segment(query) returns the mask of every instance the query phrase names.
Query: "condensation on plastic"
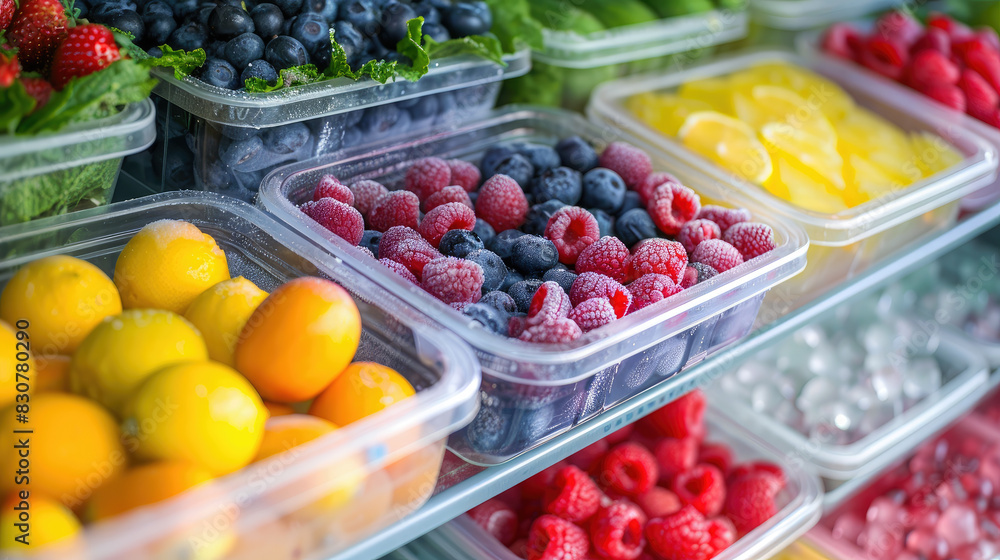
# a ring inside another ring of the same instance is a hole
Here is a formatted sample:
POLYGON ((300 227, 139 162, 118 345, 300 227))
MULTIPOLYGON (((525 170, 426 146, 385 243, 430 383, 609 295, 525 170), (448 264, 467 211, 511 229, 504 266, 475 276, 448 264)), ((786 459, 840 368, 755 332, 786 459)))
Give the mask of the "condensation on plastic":
POLYGON ((840 21, 852 19, 890 8, 909 6, 911 2, 904 0, 751 0, 751 10, 754 20, 768 27, 785 30, 804 30, 840 21))
POLYGON ((803 269, 807 243, 804 233, 760 204, 667 155, 611 129, 600 129, 574 113, 554 109, 509 107, 476 124, 367 153, 357 153, 299 163, 277 170, 266 178, 257 203, 335 255, 346 260, 380 284, 462 336, 475 350, 484 370, 482 393, 483 408, 474 425, 498 418, 496 445, 480 446, 464 431, 451 438, 449 446, 466 460, 485 465, 501 463, 556 436, 604 410, 664 380, 748 334, 768 290, 803 269), (299 211, 296 205, 310 199, 319 177, 330 172, 346 183, 361 179, 375 179, 394 189, 401 186, 403 173, 414 160, 429 156, 477 161, 487 147, 506 140, 550 143, 576 134, 600 147, 622 138, 649 151, 655 169, 670 171, 703 197, 750 209, 756 219, 772 226, 778 246, 773 251, 645 309, 564 345, 534 345, 489 333, 468 318, 394 274, 356 248, 350 246, 299 211))
POLYGON ((64 254, 86 259, 110 274, 125 243, 143 226, 158 219, 185 219, 213 237, 226 254, 232 274, 246 277, 268 292, 291 278, 309 275, 331 278, 351 293, 361 310, 363 328, 362 341, 355 359, 380 362, 399 371, 415 386, 418 394, 381 412, 298 447, 294 456, 283 455, 249 466, 175 498, 87 526, 78 542, 51 557, 95 560, 137 558, 187 559, 205 557, 234 559, 329 556, 417 509, 431 494, 439 472, 446 436, 471 419, 476 409, 479 368, 469 348, 414 309, 363 278, 343 262, 330 256, 254 207, 213 193, 163 193, 159 195, 0 229, 0 285, 20 266, 45 255, 64 254), (316 506, 315 502, 348 486, 358 489, 339 507, 316 506), (391 496, 381 508, 372 508, 387 491, 391 496))

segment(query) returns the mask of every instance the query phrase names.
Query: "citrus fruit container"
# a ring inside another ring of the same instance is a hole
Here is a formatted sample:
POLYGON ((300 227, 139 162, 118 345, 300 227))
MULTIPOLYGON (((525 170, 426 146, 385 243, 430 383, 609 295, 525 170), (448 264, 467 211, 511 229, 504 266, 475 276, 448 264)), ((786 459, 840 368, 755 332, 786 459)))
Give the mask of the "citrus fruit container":
POLYGON ((618 131, 596 127, 578 115, 557 109, 508 107, 472 125, 370 152, 301 162, 274 171, 266 180, 257 203, 335 256, 349 262, 369 278, 427 313, 473 346, 482 366, 481 411, 470 427, 452 436, 449 447, 469 462, 488 465, 501 463, 550 439, 606 409, 653 386, 748 334, 755 321, 766 291, 803 269, 807 242, 801 230, 743 194, 711 180, 675 157, 649 150, 653 170, 667 170, 706 199, 749 209, 754 218, 773 227, 776 248, 738 267, 689 288, 648 310, 630 314, 569 343, 539 345, 505 337, 475 326, 469 318, 395 274, 363 252, 332 233, 300 211, 297 205, 311 198, 319 177, 330 173, 347 184, 360 179, 375 179, 391 189, 401 188, 405 171, 418 159, 433 156, 478 162, 486 149, 500 142, 524 141, 552 145, 559 139, 577 135, 599 149, 622 136, 618 131))
MULTIPOLYGON (((480 369, 468 347, 415 310, 254 207, 216 193, 186 192, 163 194, 5 228, 0 233, 0 285, 5 285, 4 317, 24 304, 6 293, 22 293, 26 278, 57 278, 33 263, 76 262, 61 270, 76 282, 73 294, 114 273, 125 313, 107 315, 79 344, 68 364, 68 387, 59 387, 50 367, 64 359, 50 354, 49 344, 65 350, 70 329, 51 331, 51 343, 32 328, 47 321, 45 314, 1 324, 0 334, 29 333, 39 375, 30 398, 31 477, 30 487, 31 537, 42 540, 66 525, 78 527, 30 558, 261 558, 327 557, 417 509, 434 491, 447 436, 474 416, 480 369), (151 275, 137 285, 138 269, 157 270, 162 261, 198 262, 201 281, 213 271, 224 253, 222 276, 244 284, 263 299, 243 324, 232 367, 205 359, 205 344, 215 360, 219 330, 192 327, 235 316, 231 302, 253 294, 230 284, 236 298, 202 306, 198 295, 181 318, 162 309, 135 309, 145 298, 179 298, 180 282, 164 284, 151 275), (346 345, 357 348, 353 361, 309 405, 293 394, 316 381, 315 373, 344 366, 346 345), (113 364, 125 359, 144 367, 176 352, 178 360, 142 379, 131 395, 122 388, 135 384, 133 369, 111 379, 113 364), (118 449, 85 465, 78 454, 105 448, 118 449), (332 333, 329 344, 302 343, 332 333), (243 444, 264 431, 258 447, 243 444), (90 523, 80 526, 69 506, 90 523), (344 412, 354 419, 327 420, 344 412), (57 451, 45 442, 64 441, 57 451), (256 366, 271 368, 267 378, 256 366), (143 355, 128 357, 142 346, 143 355)), ((3 556, 23 554, 11 530, 19 498, 16 493, 4 497, 3 556)), ((2 423, 15 427, 14 404, 6 406, 2 423)), ((82 322, 100 309, 79 302, 82 322)))
POLYGON ((380 144, 407 133, 466 122, 493 109, 502 80, 523 74, 530 69, 530 53, 526 49, 504 57, 504 65, 466 55, 433 61, 428 73, 413 83, 401 78, 382 84, 368 78, 356 82, 343 77, 267 93, 249 93, 215 87, 192 77, 177 79, 170 70, 153 71, 160 82, 154 90, 154 99, 158 97, 157 139, 152 150, 127 164, 126 173, 153 192, 191 188, 219 192, 252 202, 265 174, 280 165, 338 151, 345 147, 380 144))
POLYGON ((811 239, 806 272, 784 287, 788 301, 799 304, 866 269, 869 265, 927 232, 949 227, 957 218, 960 198, 995 181, 998 149, 976 133, 965 128, 961 116, 918 98, 901 102, 895 86, 874 80, 857 70, 824 59, 808 58, 780 49, 748 51, 674 73, 622 79, 597 88, 587 111, 595 121, 611 123, 689 161, 718 180, 727 181, 803 227, 811 239), (839 112, 851 143, 841 143, 855 154, 885 150, 887 165, 903 165, 923 178, 914 180, 910 173, 895 179, 867 161, 863 156, 851 155, 858 170, 854 178, 864 183, 868 193, 847 205, 844 199, 821 190, 823 182, 832 177, 843 181, 846 156, 832 155, 842 167, 824 173, 826 152, 802 138, 831 125, 826 112, 839 112), (761 134, 741 120, 712 110, 708 104, 714 91, 720 103, 733 94, 727 77, 736 74, 750 81, 754 104, 761 111, 747 115, 762 118, 761 134), (698 91, 709 110, 694 108, 689 121, 683 107, 665 114, 664 121, 654 126, 632 111, 642 99, 674 99, 685 86, 689 96, 698 91), (728 167, 694 151, 721 145, 732 146, 728 167), (902 162, 892 158, 889 136, 906 143, 911 155, 902 162), (729 133, 729 144, 715 143, 706 133, 729 133), (787 80, 785 85, 752 85, 755 80, 787 80), (930 165, 948 166, 938 171, 921 169, 925 152, 930 165), (789 115, 769 116, 766 112, 787 110, 789 115), (669 135, 659 129, 668 125, 669 135), (787 198, 798 196, 794 205, 787 198), (774 178, 784 182, 772 186, 774 178), (800 86, 801 93, 789 90, 800 86))
MULTIPOLYGON (((766 438, 742 425, 718 415, 711 407, 706 415, 707 440, 727 446, 732 450, 732 464, 756 461, 765 461, 779 466, 784 473, 786 484, 775 498, 775 514, 712 557, 721 560, 768 558, 791 544, 816 524, 822 512, 822 489, 816 476, 803 465, 771 445, 766 438)), ((413 557, 405 554, 412 554, 418 558, 518 560, 518 556, 466 514, 388 557, 394 560, 413 557)))
POLYGON ((832 2, 821 0, 752 0, 751 5, 751 14, 754 21, 768 28, 793 31, 807 30, 838 21, 856 18, 891 8, 903 4, 898 0, 847 0, 839 2, 832 2))
POLYGON ((152 102, 146 101, 129 105, 121 112, 113 116, 68 127, 55 134, 38 135, 33 137, 7 136, 0 140, 0 167, 4 170, 0 182, 0 226, 23 222, 36 218, 110 203, 124 156, 143 150, 152 143, 154 135, 154 111, 152 102))
POLYGON ((532 70, 526 75, 505 83, 501 95, 501 102, 539 104, 583 111, 594 87, 599 83, 628 75, 683 66, 710 54, 716 46, 745 38, 748 28, 748 16, 745 4, 736 1, 734 8, 713 7, 711 0, 689 2, 705 10, 687 14, 683 2, 650 2, 671 8, 679 14, 655 20, 655 11, 639 0, 630 0, 625 4, 593 2, 569 6, 547 0, 532 4, 532 12, 543 26, 544 48, 532 52, 532 70))

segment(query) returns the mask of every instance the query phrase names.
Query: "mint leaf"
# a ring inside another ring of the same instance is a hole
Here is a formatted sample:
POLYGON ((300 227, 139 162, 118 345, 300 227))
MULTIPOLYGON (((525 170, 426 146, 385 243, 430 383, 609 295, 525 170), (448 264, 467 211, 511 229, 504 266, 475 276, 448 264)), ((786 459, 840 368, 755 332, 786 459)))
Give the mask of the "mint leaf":
POLYGON ((21 80, 16 80, 9 88, 0 88, 0 133, 14 134, 23 117, 35 107, 36 102, 27 92, 21 80))
POLYGON ((407 21, 407 35, 397 45, 397 52, 408 58, 411 62, 410 66, 401 65, 397 70, 399 75, 410 81, 416 81, 428 72, 430 57, 421 45, 423 37, 422 28, 425 19, 421 16, 407 21))
POLYGON ((506 67, 503 57, 503 50, 499 39, 494 37, 477 35, 454 39, 438 43, 428 36, 424 38, 425 43, 424 47, 430 59, 437 59, 462 55, 475 55, 506 67))
POLYGON ((543 29, 541 24, 531 16, 529 0, 485 0, 491 9, 493 16, 493 25, 491 30, 499 39, 504 53, 511 53, 516 52, 522 43, 536 50, 541 50, 544 46, 543 29))
POLYGON ((263 79, 254 77, 248 79, 244 86, 245 91, 251 93, 265 93, 277 90, 286 87, 291 87, 311 83, 325 79, 325 76, 319 72, 315 65, 309 64, 280 70, 278 79, 274 85, 270 85, 263 79))
POLYGON ((179 80, 189 75, 195 70, 201 67, 206 62, 206 54, 204 50, 199 48, 192 51, 176 50, 167 45, 158 46, 162 53, 161 57, 157 58, 150 56, 144 52, 140 60, 141 64, 146 67, 172 67, 174 71, 174 76, 179 80))
POLYGON ((369 61, 356 71, 352 70, 347 60, 346 53, 341 45, 336 42, 334 29, 330 28, 330 36, 332 51, 330 64, 324 73, 325 78, 337 78, 344 77, 355 80, 367 76, 380 83, 384 84, 390 79, 394 78, 397 73, 398 66, 395 61, 369 61))

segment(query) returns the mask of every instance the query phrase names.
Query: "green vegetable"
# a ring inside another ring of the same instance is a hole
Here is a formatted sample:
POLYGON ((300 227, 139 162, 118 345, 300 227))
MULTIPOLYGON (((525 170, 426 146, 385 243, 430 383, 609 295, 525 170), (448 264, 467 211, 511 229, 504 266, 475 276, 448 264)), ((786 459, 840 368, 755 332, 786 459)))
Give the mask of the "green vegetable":
POLYGON ((591 13, 601 22, 610 28, 646 23, 660 18, 645 4, 638 0, 583 0, 580 4, 581 8, 591 13))
POLYGON ((157 58, 146 55, 140 58, 140 62, 143 66, 150 67, 173 67, 175 78, 182 79, 203 65, 206 59, 206 52, 202 49, 197 49, 193 51, 176 50, 166 45, 160 45, 160 49, 162 53, 161 57, 157 58))
POLYGON ((713 10, 715 7, 712 0, 644 0, 645 3, 658 13, 660 17, 666 18, 705 12, 713 10))
POLYGON ((121 158, 110 159, 67 169, 8 181, 0 179, 0 226, 18 223, 45 216, 61 214, 78 208, 103 205, 110 202, 112 188, 121 162, 121 158))
POLYGON ((567 5, 565 0, 536 0, 531 7, 531 13, 541 24, 547 28, 559 31, 571 31, 583 35, 605 30, 606 28, 594 15, 575 6, 567 5))
POLYGON ((424 48, 431 59, 436 59, 469 54, 481 57, 506 67, 503 57, 503 50, 498 38, 487 36, 470 36, 449 40, 442 43, 438 43, 428 36, 424 36, 424 48))
POLYGON ((491 31, 497 36, 505 53, 512 53, 517 51, 521 45, 525 45, 533 49, 540 50, 544 47, 544 39, 541 25, 531 14, 531 0, 485 0, 492 12, 493 18, 493 24, 491 31))
POLYGON ((498 105, 514 103, 521 104, 531 104, 558 107, 561 103, 566 71, 540 62, 534 62, 531 71, 523 76, 505 81, 502 88, 498 105))
POLYGON ((747 0, 716 0, 716 3, 719 9, 734 10, 743 10, 747 8, 747 0))
POLYGON ((36 101, 29 95, 20 81, 15 81, 11 87, 0 89, 0 134, 14 134, 23 117, 35 107, 36 101))

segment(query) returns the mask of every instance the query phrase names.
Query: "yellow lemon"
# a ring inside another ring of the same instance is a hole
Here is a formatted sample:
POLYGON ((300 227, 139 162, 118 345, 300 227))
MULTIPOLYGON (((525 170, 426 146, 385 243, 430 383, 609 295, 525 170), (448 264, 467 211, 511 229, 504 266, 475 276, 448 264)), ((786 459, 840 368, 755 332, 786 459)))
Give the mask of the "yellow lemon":
POLYGON ((63 545, 69 539, 79 534, 82 529, 81 524, 71 510, 58 501, 44 496, 31 493, 24 495, 15 490, 5 499, 0 510, 0 550, 13 551, 31 551, 46 547, 63 545))
POLYGON ((0 319, 0 408, 15 401, 19 392, 19 383, 25 383, 20 387, 28 389, 28 393, 35 391, 36 363, 30 351, 30 337, 18 337, 17 331, 4 321, 0 319))
POLYGON ((201 333, 207 345, 209 357, 214 360, 230 366, 235 366, 234 353, 240 333, 253 312, 267 296, 267 292, 260 289, 252 282, 240 276, 229 280, 225 280, 206 290, 193 300, 184 315, 201 333))
POLYGON ((114 282, 120 291, 123 307, 127 309, 138 308, 159 308, 182 314, 194 299, 205 290, 222 281, 230 278, 226 256, 212 237, 202 232, 191 223, 173 220, 160 220, 144 227, 126 244, 118 258, 114 273, 114 282))
POLYGON ((326 419, 340 426, 345 426, 378 412, 415 394, 415 390, 406 378, 391 368, 372 362, 356 362, 351 364, 313 401, 309 413, 326 419))
POLYGON ((713 110, 732 115, 733 111, 731 96, 732 89, 728 79, 724 78, 709 78, 690 81, 683 84, 677 89, 677 96, 684 99, 697 101, 708 104, 713 110))
POLYGON ((716 112, 704 111, 688 115, 677 136, 687 147, 722 166, 732 172, 756 183, 763 183, 771 175, 773 168, 769 154, 751 127, 739 120, 716 112))
POLYGON ((833 194, 828 191, 825 184, 818 182, 813 174, 803 172, 801 166, 791 163, 787 157, 778 157, 775 166, 775 173, 780 179, 780 183, 784 189, 783 193, 775 190, 768 182, 764 186, 774 194, 801 208, 821 213, 830 214, 836 213, 846 209, 847 205, 842 197, 833 194))
POLYGON ((752 88, 749 95, 735 94, 733 101, 737 117, 757 130, 762 130, 764 126, 773 123, 779 123, 798 132, 812 144, 835 149, 837 144, 836 132, 830 122, 817 106, 811 106, 798 94, 788 89, 776 86, 760 85, 752 88))
POLYGON ((639 118, 665 134, 675 136, 686 119, 692 112, 712 110, 712 106, 702 100, 684 98, 676 95, 643 93, 629 99, 628 106, 633 113, 639 118))
POLYGON ((98 488, 119 474, 126 464, 127 457, 121 442, 119 429, 113 417, 96 403, 79 396, 61 393, 42 393, 32 396, 27 423, 18 422, 13 404, 0 412, 0 443, 5 451, 0 457, 0 469, 10 475, 0 478, 0 490, 7 491, 19 489, 17 474, 23 445, 27 445, 29 460, 31 493, 48 496, 74 508, 80 505, 98 488), (30 434, 14 433, 14 430, 32 430, 30 434))
POLYGON ((202 467, 185 461, 158 461, 130 468, 97 491, 86 506, 87 518, 94 521, 110 518, 138 507, 149 505, 168 499, 212 479, 212 474, 202 467))
POLYGON ((13 325, 22 319, 29 323, 27 329, 35 355, 72 354, 81 342, 104 318, 121 312, 122 305, 117 288, 104 272, 89 262, 69 256, 59 255, 36 260, 22 267, 10 280, 0 294, 0 318, 13 325))
POLYGON ((787 158, 790 164, 798 167, 801 172, 812 177, 812 182, 819 183, 824 190, 828 190, 839 196, 845 187, 843 167, 843 160, 838 152, 832 147, 823 143, 816 143, 814 136, 798 128, 781 123, 768 123, 762 128, 760 136, 765 146, 772 155, 772 159, 779 154, 787 158))
POLYGON ((129 403, 124 425, 128 443, 134 445, 134 455, 143 460, 185 460, 200 466, 217 476, 235 471, 249 464, 256 454, 262 441, 267 413, 259 395, 244 377, 227 366, 209 361, 171 365, 153 374, 138 388, 129 403))
POLYGON ((137 309, 126 311, 117 316, 106 318, 83 342, 73 358, 70 373, 70 383, 73 391, 89 397, 120 414, 126 400, 148 376, 167 365, 190 361, 204 361, 208 356, 206 345, 200 334, 186 319, 170 311, 137 309))

